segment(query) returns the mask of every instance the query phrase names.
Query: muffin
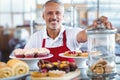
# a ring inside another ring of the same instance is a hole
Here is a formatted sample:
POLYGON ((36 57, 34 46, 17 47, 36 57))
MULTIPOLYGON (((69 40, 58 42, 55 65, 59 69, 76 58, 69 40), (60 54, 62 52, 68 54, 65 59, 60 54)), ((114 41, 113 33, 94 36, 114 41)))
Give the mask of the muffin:
POLYGON ((38 50, 37 57, 45 57, 49 55, 50 53, 51 52, 47 49, 45 48, 41 48, 38 50))
POLYGON ((23 49, 15 49, 13 52, 16 58, 24 58, 24 53, 23 49))
POLYGON ((37 48, 32 48, 31 51, 32 51, 34 55, 34 59, 35 58, 39 57, 37 56, 39 49, 37 48))

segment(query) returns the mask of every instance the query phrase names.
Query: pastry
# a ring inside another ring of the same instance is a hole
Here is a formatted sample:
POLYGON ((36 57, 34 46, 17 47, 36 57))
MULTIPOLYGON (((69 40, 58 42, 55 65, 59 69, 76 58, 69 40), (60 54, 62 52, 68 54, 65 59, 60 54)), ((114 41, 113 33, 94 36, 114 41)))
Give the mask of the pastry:
POLYGON ((46 72, 32 72, 31 75, 33 77, 47 77, 48 75, 48 73, 46 72))
POLYGON ((51 52, 47 49, 45 48, 41 48, 38 50, 37 57, 45 57, 49 55, 50 53, 51 52))
POLYGON ((67 73, 71 71, 75 71, 77 68, 77 66, 75 62, 63 61, 54 62, 50 62, 46 60, 39 60, 38 65, 39 69, 42 70, 44 69, 48 71, 51 70, 61 70, 66 72, 67 73))
POLYGON ((42 65, 41 69, 46 69, 47 71, 52 70, 53 70, 53 65, 50 63, 46 63, 48 64, 42 65))
POLYGON ((14 73, 11 67, 9 67, 6 63, 2 62, 0 62, 0 78, 5 78, 9 77, 14 76, 14 73))
POLYGON ((65 71, 66 73, 70 72, 70 69, 69 64, 66 64, 64 63, 59 65, 59 70, 65 71))
POLYGON ((70 71, 75 71, 77 68, 77 66, 75 62, 71 62, 69 63, 70 69, 70 71))
POLYGON ((60 64, 60 62, 52 62, 53 68, 54 70, 58 69, 58 67, 60 64))
POLYGON ((35 54, 33 49, 28 49, 30 50, 26 50, 24 54, 25 58, 34 58, 35 54))
POLYGON ((100 59, 90 67, 91 71, 95 73, 96 74, 102 74, 111 73, 113 71, 113 67, 107 64, 109 63, 107 61, 103 59, 100 59))
POLYGON ((48 72, 48 76, 51 77, 60 77, 65 75, 66 74, 65 71, 55 70, 51 70, 48 72))
POLYGON ((6 63, 2 62, 0 62, 0 67, 6 66, 6 63))
POLYGON ((83 52, 79 50, 77 51, 67 51, 64 53, 64 57, 65 56, 78 57, 88 57, 88 55, 87 51, 83 51, 83 52))
POLYGON ((24 53, 23 49, 15 49, 13 52, 16 58, 24 58, 24 53))
POLYGON ((7 65, 11 67, 13 70, 15 75, 26 74, 29 72, 29 68, 27 64, 24 62, 17 59, 10 59, 7 63, 7 65))

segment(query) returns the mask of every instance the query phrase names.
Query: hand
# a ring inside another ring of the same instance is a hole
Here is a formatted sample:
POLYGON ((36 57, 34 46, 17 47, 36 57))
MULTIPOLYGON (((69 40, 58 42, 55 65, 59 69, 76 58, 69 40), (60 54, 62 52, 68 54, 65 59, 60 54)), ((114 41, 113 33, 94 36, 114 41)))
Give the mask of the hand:
POLYGON ((100 17, 100 18, 93 21, 93 27, 95 27, 96 28, 99 23, 104 25, 106 28, 107 29, 113 29, 111 22, 109 22, 107 17, 103 16, 100 17))
POLYGON ((87 27, 89 28, 86 29, 93 28, 97 28, 98 24, 103 24, 104 25, 106 29, 113 29, 112 25, 110 21, 108 21, 108 18, 104 16, 101 16, 101 17, 93 21, 93 24, 87 27))

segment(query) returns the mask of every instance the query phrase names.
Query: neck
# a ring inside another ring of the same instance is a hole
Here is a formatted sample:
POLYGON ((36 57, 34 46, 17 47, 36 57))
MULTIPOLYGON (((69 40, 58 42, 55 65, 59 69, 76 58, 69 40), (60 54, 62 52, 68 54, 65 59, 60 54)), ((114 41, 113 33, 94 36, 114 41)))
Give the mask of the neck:
POLYGON ((60 31, 60 29, 54 29, 56 30, 48 29, 47 28, 47 33, 50 38, 55 39, 58 35, 60 31))

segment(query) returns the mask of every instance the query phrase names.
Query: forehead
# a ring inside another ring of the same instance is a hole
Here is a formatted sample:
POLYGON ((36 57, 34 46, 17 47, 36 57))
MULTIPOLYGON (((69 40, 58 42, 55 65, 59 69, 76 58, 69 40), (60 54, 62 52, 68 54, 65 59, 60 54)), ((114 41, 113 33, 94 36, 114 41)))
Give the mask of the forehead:
POLYGON ((64 7, 58 4, 58 3, 51 2, 49 3, 44 6, 44 10, 45 12, 48 11, 59 11, 64 12, 64 7))

